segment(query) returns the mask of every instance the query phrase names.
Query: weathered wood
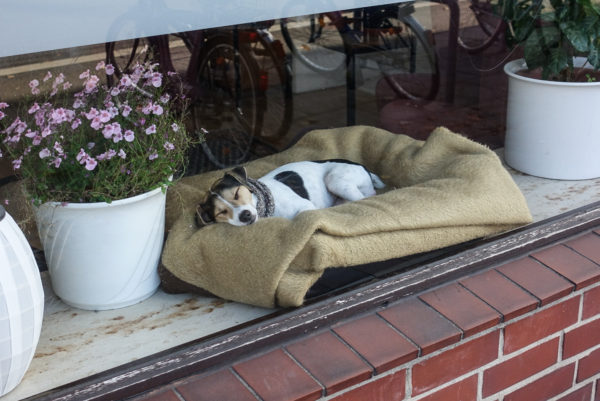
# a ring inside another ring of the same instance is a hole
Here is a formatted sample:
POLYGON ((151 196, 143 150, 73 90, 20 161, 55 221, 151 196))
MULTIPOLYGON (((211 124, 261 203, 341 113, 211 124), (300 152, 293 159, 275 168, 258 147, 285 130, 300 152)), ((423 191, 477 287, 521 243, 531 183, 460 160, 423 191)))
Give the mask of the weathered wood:
POLYGON ((413 269, 299 308, 281 311, 262 320, 210 338, 206 338, 114 369, 33 398, 40 400, 112 400, 126 398, 196 373, 213 370, 264 349, 284 343, 296 337, 325 328, 341 320, 367 312, 430 287, 527 254, 531 251, 600 225, 600 201, 545 221, 521 228, 492 239, 468 243, 462 249, 458 248, 456 253, 442 259, 421 265, 413 269))

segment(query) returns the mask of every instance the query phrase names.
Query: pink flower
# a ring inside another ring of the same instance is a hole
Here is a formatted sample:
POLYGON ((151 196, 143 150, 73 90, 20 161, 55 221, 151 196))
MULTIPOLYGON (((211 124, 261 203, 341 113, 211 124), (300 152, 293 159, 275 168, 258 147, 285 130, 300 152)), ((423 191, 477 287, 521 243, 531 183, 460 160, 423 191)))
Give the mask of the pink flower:
POLYGON ((107 64, 105 67, 105 71, 106 75, 113 75, 115 71, 115 69, 113 65, 111 64, 107 64))
POLYGON ((90 125, 93 129, 98 130, 102 128, 103 126, 102 122, 100 121, 100 117, 98 116, 96 117, 94 117, 90 125))
POLYGON ((170 100, 170 96, 167 92, 167 94, 162 95, 159 100, 160 100, 160 102, 164 104, 168 102, 170 100))
POLYGON ((103 135, 106 139, 110 139, 113 136, 114 132, 114 126, 111 124, 107 124, 102 131, 103 135))
POLYGON ((52 78, 52 74, 49 70, 44 77, 43 80, 45 82, 52 78))
POLYGON ((5 102, 0 102, 0 110, 5 108, 9 107, 9 104, 5 102))
POLYGON ((154 152, 150 154, 148 158, 150 160, 154 160, 158 158, 158 153, 156 152, 154 152))
POLYGON ((60 157, 56 157, 52 162, 51 164, 53 164, 55 168, 59 168, 62 161, 62 158, 60 157))
POLYGON ((64 149, 63 149, 61 144, 57 142, 55 142, 53 146, 54 150, 60 155, 64 155, 64 149))
POLYGON ((148 102, 142 109, 142 113, 146 115, 148 115, 152 112, 153 106, 152 102, 148 102))
POLYGON ((37 95, 40 93, 39 86, 39 82, 37 79, 33 79, 33 80, 29 82, 29 87, 31 88, 31 92, 33 95, 37 95))
POLYGON ((114 143, 116 143, 120 142, 123 138, 123 135, 120 130, 119 132, 114 133, 112 138, 114 143))
POLYGON ((82 164, 84 163, 86 158, 87 159, 89 157, 86 152, 85 152, 83 148, 81 148, 77 156, 76 155, 76 160, 82 164))
POLYGON ((41 134, 42 138, 46 138, 48 136, 52 134, 52 129, 51 131, 50 127, 45 127, 41 132, 41 134))
POLYGON ((174 122, 171 126, 171 127, 174 132, 178 132, 179 130, 179 126, 175 123, 174 122))
POLYGON ((80 108, 84 106, 84 102, 79 98, 77 98, 74 102, 72 107, 75 109, 76 109, 80 108))
POLYGON ((155 72, 151 74, 150 81, 151 85, 158 88, 159 87, 162 85, 162 74, 158 73, 159 72, 155 72))
POLYGON ((43 159, 50 156, 51 154, 49 149, 45 148, 39 152, 39 155, 40 159, 43 159))
POLYGON ((170 151, 170 150, 174 150, 175 148, 173 144, 167 141, 167 142, 164 143, 164 146, 165 150, 170 151))
POLYGON ((92 157, 88 157, 85 162, 85 169, 89 171, 90 171, 94 170, 97 165, 97 161, 93 158, 92 157))
POLYGON ((105 68, 105 62, 102 60, 98 62, 95 68, 96 70, 97 71, 98 71, 105 68))
POLYGON ((103 123, 109 122, 111 118, 112 118, 111 113, 107 110, 101 110, 99 114, 100 121, 103 123))
POLYGON ((154 115, 162 115, 163 113, 163 107, 158 104, 154 104, 152 108, 152 111, 154 115))
POLYGON ((89 69, 83 72, 79 75, 79 79, 87 79, 90 75, 89 69))
POLYGON ((71 128, 74 130, 78 128, 81 124, 81 120, 79 118, 75 118, 77 119, 74 119, 71 125, 71 128))
POLYGON ((0 111, 0 120, 2 120, 6 115, 4 112, 0 111))
POLYGON ((133 83, 131 79, 128 75, 124 75, 120 80, 120 85, 124 87, 128 87, 133 85, 133 83))
POLYGON ((124 105, 122 109, 122 115, 127 118, 132 110, 130 106, 128 105, 124 105))
POLYGON ((32 114, 41 109, 40 108, 40 107, 36 101, 30 108, 28 111, 29 114, 32 114))
POLYGON ((134 132, 131 130, 126 130, 124 133, 124 139, 128 142, 133 142, 135 138, 134 132))
POLYGON ((146 129, 145 131, 147 135, 148 135, 156 133, 156 126, 153 124, 147 128, 146 129))
POLYGON ((89 121, 90 120, 91 120, 98 116, 99 114, 98 110, 96 108, 92 107, 87 113, 83 112, 83 113, 89 121))
POLYGON ((118 96, 120 92, 119 88, 118 87, 115 87, 111 88, 110 94, 113 96, 118 96))
POLYGON ((123 159, 126 159, 126 152, 122 149, 120 149, 118 153, 118 156, 123 159))
POLYGON ((19 158, 12 161, 12 165, 14 170, 20 169, 22 161, 23 157, 21 155, 19 158))
POLYGON ((58 124, 63 122, 67 120, 67 114, 65 109, 63 108, 57 108, 59 109, 54 109, 51 114, 51 118, 53 123, 58 124))
POLYGON ((94 91, 97 87, 98 81, 99 83, 99 78, 95 75, 91 75, 86 81, 84 90, 86 93, 90 93, 94 91))

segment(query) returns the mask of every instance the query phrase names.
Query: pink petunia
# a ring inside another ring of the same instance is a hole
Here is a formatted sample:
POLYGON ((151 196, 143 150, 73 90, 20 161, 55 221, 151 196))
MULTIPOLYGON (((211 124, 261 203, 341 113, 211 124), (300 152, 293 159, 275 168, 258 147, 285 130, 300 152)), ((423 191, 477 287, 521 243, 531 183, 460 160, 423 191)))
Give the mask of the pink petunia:
POLYGON ((113 65, 111 64, 107 64, 105 67, 105 71, 106 75, 113 75, 115 73, 115 69, 113 65))
POLYGON ((106 123, 106 122, 110 121, 111 117, 111 113, 107 110, 101 110, 98 117, 102 123, 106 123))
POLYGON ((123 138, 128 142, 133 142, 135 138, 134 132, 131 130, 125 130, 123 138))
POLYGON ((122 149, 120 149, 118 153, 118 156, 123 159, 126 159, 126 152, 122 149))
POLYGON ((9 104, 5 102, 0 102, 0 110, 9 107, 9 104))
POLYGON ((171 143, 167 141, 167 142, 164 143, 164 146, 165 150, 170 151, 175 149, 175 146, 171 143))
POLYGON ((52 74, 49 70, 44 77, 43 80, 45 82, 52 78, 52 74))
POLYGON ((49 157, 51 154, 49 149, 47 148, 43 148, 39 153, 40 160, 41 159, 43 159, 49 157))
POLYGON ((36 101, 29 109, 28 112, 30 114, 32 114, 40 110, 40 107, 36 101))
POLYGON ((150 81, 151 85, 157 88, 161 86, 162 84, 162 74, 158 73, 159 72, 155 72, 151 74, 150 81))
POLYGON ((147 135, 150 135, 156 133, 156 128, 155 124, 153 124, 147 128, 146 129, 145 131, 147 135))
POLYGON ((174 132, 178 132, 179 130, 179 126, 175 123, 174 122, 171 126, 171 127, 174 132))
POLYGON ((75 118, 71 124, 71 128, 74 130, 78 128, 81 124, 81 120, 78 118, 75 118))
POLYGON ((154 160, 158 158, 158 153, 156 152, 154 152, 149 155, 148 159, 152 161, 153 160, 154 160))
POLYGON ((163 107, 158 104, 154 104, 152 108, 152 113, 155 115, 162 115, 163 113, 163 107))
POLYGON ((62 160, 62 158, 61 157, 57 157, 50 163, 53 164, 55 168, 59 168, 61 164, 62 160))
POLYGON ((94 170, 97 165, 97 161, 93 158, 92 157, 88 157, 85 162, 85 169, 89 171, 90 171, 94 170))
POLYGON ((130 106, 128 105, 124 105, 122 109, 122 115, 127 118, 132 110, 130 106))
POLYGON ((4 112, 0 111, 0 120, 2 120, 6 115, 4 112))
POLYGON ((97 71, 98 71, 105 68, 105 62, 106 61, 102 60, 98 62, 95 68, 96 70, 97 71))
POLYGON ((23 157, 22 156, 12 161, 12 165, 14 170, 20 169, 22 161, 23 157))

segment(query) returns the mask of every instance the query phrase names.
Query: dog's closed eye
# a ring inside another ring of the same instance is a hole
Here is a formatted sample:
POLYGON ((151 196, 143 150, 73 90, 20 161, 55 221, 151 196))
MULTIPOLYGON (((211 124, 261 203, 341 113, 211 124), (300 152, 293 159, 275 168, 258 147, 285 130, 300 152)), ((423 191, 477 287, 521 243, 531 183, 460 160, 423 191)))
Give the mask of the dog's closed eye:
POLYGON ((239 195, 240 187, 238 187, 234 195, 234 199, 237 200, 239 199, 239 195))

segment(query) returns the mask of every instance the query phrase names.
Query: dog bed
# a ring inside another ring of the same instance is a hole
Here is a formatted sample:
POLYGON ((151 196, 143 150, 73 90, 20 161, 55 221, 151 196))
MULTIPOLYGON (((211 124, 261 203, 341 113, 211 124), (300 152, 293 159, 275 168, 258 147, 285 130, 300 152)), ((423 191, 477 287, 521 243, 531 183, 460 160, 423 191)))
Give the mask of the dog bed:
POLYGON ((344 158, 360 163, 381 177, 388 187, 376 196, 330 208, 301 213, 292 220, 268 218, 249 226, 237 227, 226 224, 215 224, 200 228, 195 225, 194 215, 195 207, 215 179, 223 175, 222 170, 185 178, 168 190, 167 225, 169 231, 162 258, 165 273, 191 288, 200 288, 221 298, 266 307, 301 305, 308 290, 327 268, 351 266, 390 259, 435 249, 505 231, 530 222, 531 218, 525 199, 493 151, 444 128, 436 128, 425 142, 371 127, 356 126, 344 128, 312 131, 287 151, 248 163, 246 167, 250 177, 258 178, 277 166, 294 161, 344 158))

